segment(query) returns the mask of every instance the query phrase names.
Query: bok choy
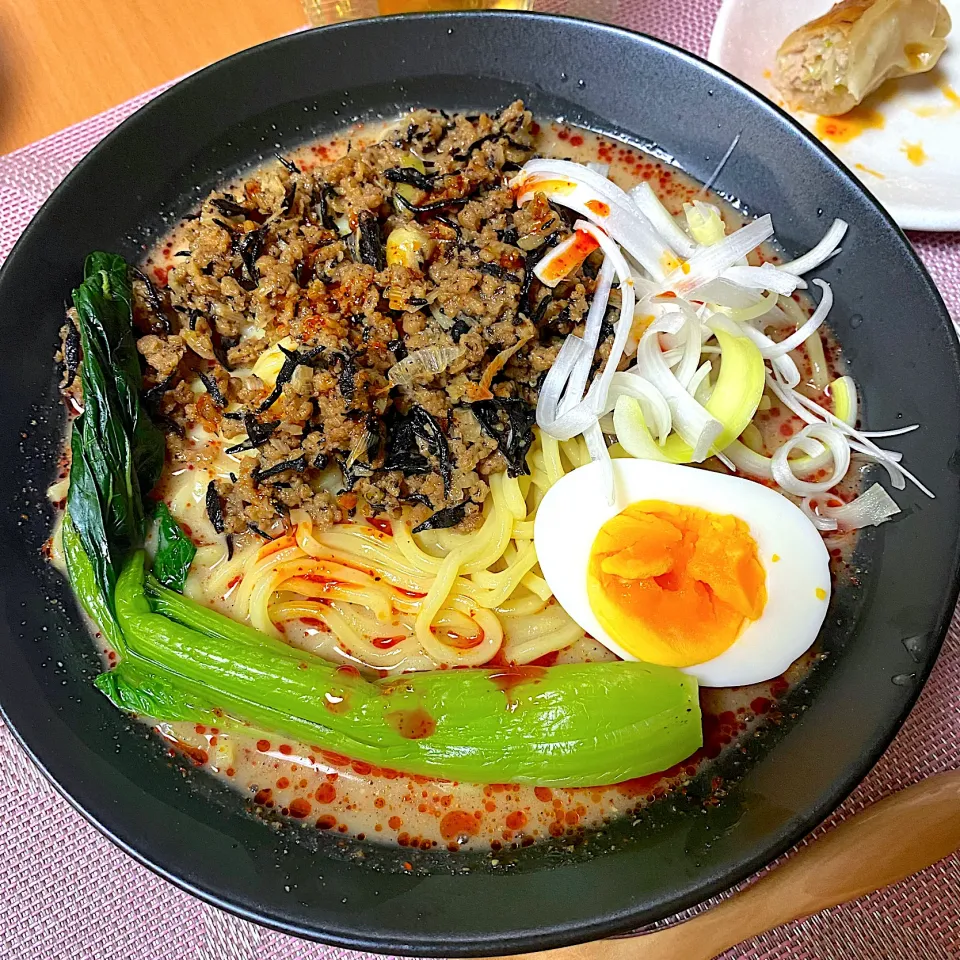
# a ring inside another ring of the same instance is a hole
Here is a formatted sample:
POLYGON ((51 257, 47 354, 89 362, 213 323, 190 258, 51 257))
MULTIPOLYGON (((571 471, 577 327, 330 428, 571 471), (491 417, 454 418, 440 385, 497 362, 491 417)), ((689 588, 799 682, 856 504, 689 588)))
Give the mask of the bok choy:
POLYGON ((205 714, 216 713, 218 729, 249 724, 375 764, 414 773, 475 782, 523 782, 559 786, 577 786, 615 781, 663 769, 670 757, 683 759, 700 746, 701 734, 695 681, 676 670, 649 664, 619 663, 420 672, 368 683, 354 668, 339 667, 217 615, 155 583, 149 590, 144 577, 144 553, 137 552, 122 571, 116 591, 117 614, 136 672, 148 666, 163 683, 153 694, 125 672, 98 684, 118 705, 140 701, 156 719, 198 719, 186 706, 205 714), (176 611, 178 620, 155 609, 176 611))
POLYGON ((165 444, 162 432, 153 424, 140 404, 141 373, 132 329, 132 294, 127 263, 119 256, 93 252, 85 263, 83 284, 72 294, 81 338, 83 360, 81 368, 83 411, 73 423, 71 438, 71 465, 67 507, 73 529, 91 565, 96 586, 109 606, 119 567, 131 550, 142 544, 145 528, 144 497, 158 481, 164 462, 165 444))

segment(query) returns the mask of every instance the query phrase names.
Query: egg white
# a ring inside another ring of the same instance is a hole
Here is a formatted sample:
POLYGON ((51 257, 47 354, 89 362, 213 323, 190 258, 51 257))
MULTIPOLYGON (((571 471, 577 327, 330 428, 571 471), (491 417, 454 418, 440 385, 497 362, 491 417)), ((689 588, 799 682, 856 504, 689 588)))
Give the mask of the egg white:
POLYGON ((704 686, 735 686, 757 683, 779 676, 812 645, 826 616, 831 588, 828 552, 817 530, 797 506, 780 494, 755 482, 696 468, 644 460, 614 459, 616 502, 608 504, 599 462, 586 465, 564 476, 546 494, 537 511, 534 539, 541 571, 559 603, 585 631, 624 659, 638 660, 604 631, 590 607, 587 591, 587 574, 591 547, 602 524, 634 502, 656 500, 737 516, 748 525, 766 575, 767 602, 759 619, 748 623, 734 643, 718 657, 682 669, 704 686))

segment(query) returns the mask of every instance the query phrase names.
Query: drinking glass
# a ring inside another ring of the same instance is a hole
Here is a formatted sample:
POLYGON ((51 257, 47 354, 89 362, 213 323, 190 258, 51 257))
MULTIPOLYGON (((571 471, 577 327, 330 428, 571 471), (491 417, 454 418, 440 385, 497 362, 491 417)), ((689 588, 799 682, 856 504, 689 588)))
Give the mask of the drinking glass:
POLYGON ((616 8, 616 0, 520 0, 302 0, 310 23, 319 26, 346 20, 407 13, 431 12, 449 10, 526 10, 535 9, 601 20, 613 20, 616 8))

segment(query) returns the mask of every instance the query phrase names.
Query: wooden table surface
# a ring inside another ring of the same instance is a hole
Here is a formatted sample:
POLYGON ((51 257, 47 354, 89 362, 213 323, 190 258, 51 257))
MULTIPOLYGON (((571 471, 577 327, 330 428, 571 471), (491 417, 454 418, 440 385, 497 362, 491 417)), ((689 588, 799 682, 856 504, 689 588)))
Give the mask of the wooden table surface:
POLYGON ((0 155, 109 108, 166 81, 252 45, 303 26, 306 20, 300 0, 0 0, 0 155))

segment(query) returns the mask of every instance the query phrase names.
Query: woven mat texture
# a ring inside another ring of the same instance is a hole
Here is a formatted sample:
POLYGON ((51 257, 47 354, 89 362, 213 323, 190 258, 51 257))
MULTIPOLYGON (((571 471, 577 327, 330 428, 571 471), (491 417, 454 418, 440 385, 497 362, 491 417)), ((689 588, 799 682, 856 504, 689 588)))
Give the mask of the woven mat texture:
MULTIPOLYGON (((0 914, 0 959, 5 960, 361 960, 368 955, 301 941, 235 918, 188 896, 120 852, 78 815, 34 768, 5 727, 0 723, 0 914)), ((905 882, 845 906, 771 932, 725 954, 724 960, 955 960, 960 957, 960 856, 955 855, 905 882)), ((960 766, 960 622, 956 617, 942 654, 915 710, 882 760, 839 811, 806 842, 878 798, 936 772, 960 766)), ((46 197, 78 160, 115 126, 161 91, 161 87, 0 159, 0 262, 46 197)), ((705 55, 719 0, 621 0, 615 12, 617 22, 705 55)), ((913 234, 912 239, 940 289, 955 321, 960 321, 960 234, 913 234)), ((575 11, 576 3, 546 2, 540 8, 575 11)))

